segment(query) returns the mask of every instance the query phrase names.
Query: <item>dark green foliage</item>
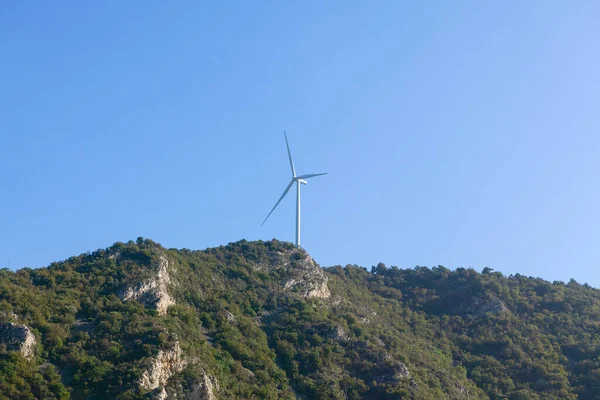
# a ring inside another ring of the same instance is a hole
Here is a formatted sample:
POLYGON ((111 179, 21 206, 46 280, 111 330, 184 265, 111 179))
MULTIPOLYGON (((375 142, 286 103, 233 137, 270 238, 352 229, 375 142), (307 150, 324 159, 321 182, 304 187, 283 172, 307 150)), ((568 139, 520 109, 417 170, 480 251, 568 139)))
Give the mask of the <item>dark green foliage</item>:
POLYGON ((0 350, 0 399, 4 400, 13 399, 69 399, 69 393, 60 381, 60 377, 56 370, 52 365, 46 364, 39 367, 21 357, 17 352, 11 352, 7 353, 0 350))
POLYGON ((471 269, 417 268, 404 270, 379 264, 370 270, 351 265, 324 269, 332 296, 326 299, 304 298, 298 288, 284 289, 292 273, 307 258, 305 253, 284 242, 239 242, 203 251, 166 249, 140 237, 136 242, 118 243, 109 248, 71 258, 43 269, 0 270, 0 324, 12 321, 29 326, 38 340, 36 356, 30 361, 0 345, 0 399, 46 399, 87 398, 141 399, 147 396, 138 383, 153 356, 179 343, 188 365, 169 380, 168 387, 185 396, 206 372, 218 378, 220 399, 294 399, 298 395, 313 399, 577 399, 598 399, 600 391, 600 292, 584 284, 545 281, 518 275, 507 277, 487 267, 481 274, 471 269), (170 259, 170 294, 176 302, 164 316, 143 302, 121 300, 119 292, 155 276, 156 260, 163 255, 170 259))

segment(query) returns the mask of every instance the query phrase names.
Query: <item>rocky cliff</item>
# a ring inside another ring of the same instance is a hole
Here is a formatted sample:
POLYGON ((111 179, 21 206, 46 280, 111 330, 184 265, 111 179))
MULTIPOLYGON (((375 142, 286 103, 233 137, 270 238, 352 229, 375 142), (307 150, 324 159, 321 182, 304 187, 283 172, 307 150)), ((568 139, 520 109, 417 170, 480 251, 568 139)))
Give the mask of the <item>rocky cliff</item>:
POLYGON ((260 262, 255 265, 255 269, 261 271, 265 271, 271 274, 275 272, 282 276, 281 284, 284 291, 288 291, 296 293, 305 298, 309 298, 326 299, 330 297, 331 293, 327 285, 328 279, 321 268, 316 263, 305 251, 298 249, 288 249, 281 251, 272 251, 267 254, 269 262, 260 262))
POLYGON ((172 348, 167 350, 160 350, 156 356, 152 357, 148 360, 148 367, 142 374, 139 383, 142 388, 148 391, 153 391, 156 389, 167 385, 172 376, 182 371, 187 362, 183 357, 179 342, 176 342, 172 348))
POLYGON ((172 284, 169 272, 169 262, 167 257, 163 253, 158 257, 158 261, 152 265, 151 269, 154 276, 142 282, 137 283, 135 286, 122 289, 118 296, 124 301, 133 300, 137 300, 146 304, 156 309, 160 315, 166 315, 169 306, 176 303, 169 294, 169 286, 172 284))
POLYGON ((26 358, 31 359, 34 357, 35 351, 36 341, 35 337, 31 331, 27 326, 10 322, 5 324, 0 324, 0 344, 5 345, 7 350, 12 351, 17 351, 26 358))

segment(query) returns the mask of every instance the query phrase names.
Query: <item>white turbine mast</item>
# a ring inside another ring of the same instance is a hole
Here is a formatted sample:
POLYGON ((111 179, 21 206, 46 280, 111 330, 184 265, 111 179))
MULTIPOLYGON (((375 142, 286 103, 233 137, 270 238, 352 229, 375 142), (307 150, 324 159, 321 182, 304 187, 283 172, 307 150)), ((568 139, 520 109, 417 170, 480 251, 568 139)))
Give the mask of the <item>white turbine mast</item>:
POLYGON ((275 205, 269 213, 261 225, 261 228, 273 212, 289 191, 294 183, 296 183, 297 190, 296 203, 296 239, 295 243, 297 247, 300 247, 300 214, 301 216, 300 207, 300 185, 302 184, 307 185, 307 179, 312 178, 318 176, 324 175, 327 173, 309 174, 301 175, 297 176, 293 162, 290 150, 286 132, 284 130, 284 133, 289 160, 292 172, 292 179, 275 205))

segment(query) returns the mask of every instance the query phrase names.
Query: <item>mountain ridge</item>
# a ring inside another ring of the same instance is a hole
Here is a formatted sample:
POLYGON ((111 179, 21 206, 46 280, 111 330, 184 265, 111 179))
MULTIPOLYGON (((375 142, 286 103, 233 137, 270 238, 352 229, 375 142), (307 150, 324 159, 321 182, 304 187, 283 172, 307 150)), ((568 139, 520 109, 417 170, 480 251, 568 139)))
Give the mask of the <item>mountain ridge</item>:
POLYGON ((600 291, 573 281, 565 284, 517 275, 506 277, 487 268, 481 274, 473 270, 418 267, 406 270, 379 264, 370 270, 351 265, 322 268, 303 250, 278 240, 250 242, 244 240, 205 250, 167 249, 148 239, 139 238, 35 269, 0 270, 0 326, 31 330, 36 340, 29 358, 0 336, 0 385, 0 398, 158 398, 162 399, 271 398, 427 398, 593 399, 600 387, 599 341, 600 291))

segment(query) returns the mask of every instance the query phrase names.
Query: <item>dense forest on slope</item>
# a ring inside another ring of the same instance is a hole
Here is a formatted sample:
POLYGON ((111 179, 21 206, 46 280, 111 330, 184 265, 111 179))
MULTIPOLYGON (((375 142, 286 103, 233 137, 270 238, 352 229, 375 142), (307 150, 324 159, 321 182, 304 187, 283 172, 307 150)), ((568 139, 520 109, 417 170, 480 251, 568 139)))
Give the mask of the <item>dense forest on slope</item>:
POLYGON ((370 270, 351 265, 321 268, 303 251, 283 242, 240 242, 201 251, 166 249, 151 241, 140 238, 135 242, 118 243, 104 250, 84 254, 38 269, 0 270, 0 399, 353 399, 600 399, 600 291, 574 282, 550 282, 518 275, 506 277, 487 268, 481 274, 471 269, 448 270, 444 267, 401 269, 380 264, 370 270))

